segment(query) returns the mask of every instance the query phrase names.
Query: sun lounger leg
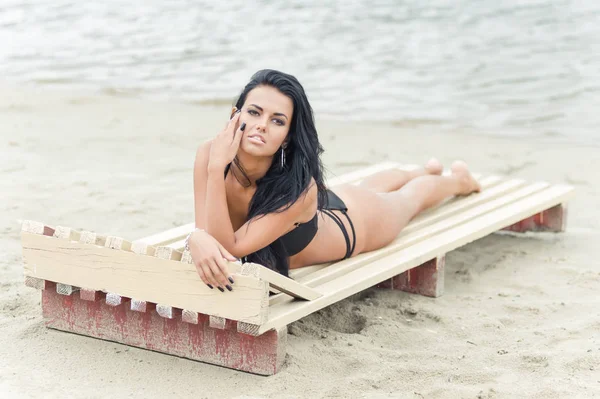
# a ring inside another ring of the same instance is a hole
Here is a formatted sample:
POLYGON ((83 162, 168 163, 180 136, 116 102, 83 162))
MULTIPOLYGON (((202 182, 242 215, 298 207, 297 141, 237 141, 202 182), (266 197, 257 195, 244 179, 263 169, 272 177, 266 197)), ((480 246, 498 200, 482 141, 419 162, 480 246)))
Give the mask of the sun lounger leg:
POLYGON ((172 319, 159 315, 154 304, 149 303, 145 312, 131 310, 129 301, 113 306, 108 305, 105 300, 90 301, 82 299, 79 292, 74 292, 70 295, 61 295, 56 292, 56 284, 45 281, 45 289, 42 293, 42 309, 47 327, 89 336, 223 366, 235 369, 263 375, 272 375, 280 370, 285 356, 287 336, 285 329, 279 331, 271 330, 257 337, 239 333, 233 322, 224 329, 210 328, 209 317, 201 314, 194 320, 198 324, 183 321, 181 311, 173 312, 177 316, 172 319))
POLYGON ((538 232, 538 231, 561 232, 565 231, 567 218, 567 209, 566 204, 560 204, 541 212, 503 229, 504 230, 521 233, 531 231, 538 232))
POLYGON ((438 297, 442 295, 444 291, 444 275, 445 257, 441 256, 425 263, 417 267, 411 269, 379 284, 377 287, 393 289, 409 292, 431 297, 438 297))

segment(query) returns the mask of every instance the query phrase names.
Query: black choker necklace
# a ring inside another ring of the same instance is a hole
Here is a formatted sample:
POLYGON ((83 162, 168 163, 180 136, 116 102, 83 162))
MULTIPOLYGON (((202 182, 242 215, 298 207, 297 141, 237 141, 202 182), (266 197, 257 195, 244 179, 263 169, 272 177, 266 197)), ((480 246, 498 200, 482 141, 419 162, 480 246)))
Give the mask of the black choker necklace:
MULTIPOLYGON (((243 183, 237 176, 236 171, 235 173, 235 168, 231 168, 231 171, 235 179, 239 182, 242 187, 247 188, 251 187, 252 184, 251 184, 250 180, 246 177, 247 181, 248 179, 247 183, 243 183)), ((235 164, 240 170, 245 177, 245 174, 237 162, 234 162, 235 164)))

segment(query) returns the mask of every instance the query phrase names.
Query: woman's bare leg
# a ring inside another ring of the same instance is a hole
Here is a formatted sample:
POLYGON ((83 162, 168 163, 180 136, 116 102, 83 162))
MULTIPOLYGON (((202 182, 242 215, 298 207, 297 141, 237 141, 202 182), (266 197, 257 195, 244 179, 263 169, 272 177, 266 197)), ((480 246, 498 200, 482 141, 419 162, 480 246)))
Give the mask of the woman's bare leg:
POLYGON ((426 163, 424 167, 416 170, 408 171, 397 169, 392 169, 379 172, 365 178, 359 185, 359 186, 367 188, 378 193, 385 193, 398 190, 408 182, 418 177, 428 175, 441 175, 443 168, 442 164, 437 159, 433 158, 426 163))
POLYGON ((379 194, 383 201, 383 206, 371 214, 372 219, 367 226, 367 231, 377 231, 379 234, 369 234, 363 251, 368 251, 380 248, 390 243, 413 218, 422 211, 440 203, 445 199, 457 195, 467 195, 473 192, 478 192, 482 189, 479 184, 471 175, 466 164, 461 161, 457 161, 452 164, 450 176, 422 175, 411 180, 398 190, 392 192, 379 194))

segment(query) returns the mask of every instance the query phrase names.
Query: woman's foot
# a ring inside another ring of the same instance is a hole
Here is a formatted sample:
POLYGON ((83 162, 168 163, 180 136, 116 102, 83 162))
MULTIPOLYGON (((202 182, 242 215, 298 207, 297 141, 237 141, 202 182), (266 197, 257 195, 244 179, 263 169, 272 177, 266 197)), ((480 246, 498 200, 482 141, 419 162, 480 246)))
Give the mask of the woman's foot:
POLYGON ((432 158, 426 163, 424 168, 427 173, 427 174, 434 175, 441 175, 443 171, 443 166, 440 161, 435 158, 432 158))
POLYGON ((472 193, 481 191, 481 186, 477 181, 471 174, 466 163, 462 161, 456 161, 452 163, 451 168, 452 176, 457 177, 461 185, 459 195, 467 195, 472 193))

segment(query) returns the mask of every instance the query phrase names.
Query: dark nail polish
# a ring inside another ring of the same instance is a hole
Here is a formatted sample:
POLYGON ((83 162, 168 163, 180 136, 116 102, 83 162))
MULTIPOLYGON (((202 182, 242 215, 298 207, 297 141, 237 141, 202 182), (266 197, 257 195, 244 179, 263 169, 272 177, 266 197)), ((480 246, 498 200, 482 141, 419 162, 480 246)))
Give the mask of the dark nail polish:
POLYGON ((219 286, 220 287, 216 287, 222 292, 224 292, 224 289, 223 288, 219 286))
POLYGON ((230 285, 226 285, 226 288, 230 291, 232 291, 232 287, 230 285))
POLYGON ((240 130, 243 131, 245 130, 246 124, 244 121, 240 127, 240 130))
POLYGON ((232 283, 230 284, 234 284, 234 280, 230 277, 228 277, 228 280, 232 283))
POLYGON ((214 289, 212 285, 208 284, 207 285, 210 289, 214 289))

